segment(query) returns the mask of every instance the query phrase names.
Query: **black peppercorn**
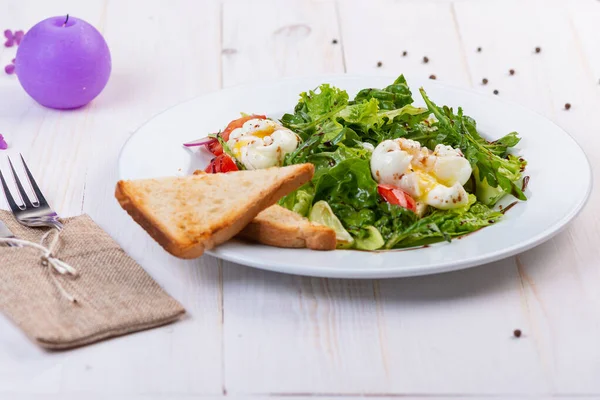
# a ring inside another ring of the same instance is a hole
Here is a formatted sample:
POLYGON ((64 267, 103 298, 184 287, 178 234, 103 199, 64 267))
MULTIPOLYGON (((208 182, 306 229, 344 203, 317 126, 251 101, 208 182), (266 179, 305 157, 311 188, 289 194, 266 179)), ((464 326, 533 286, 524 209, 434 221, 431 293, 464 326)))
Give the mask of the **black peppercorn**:
POLYGON ((520 338, 522 334, 521 330, 519 329, 515 329, 513 333, 513 336, 516 338, 520 338))
POLYGON ((499 91, 498 90, 494 90, 493 93, 494 95, 498 95, 499 93, 499 91))

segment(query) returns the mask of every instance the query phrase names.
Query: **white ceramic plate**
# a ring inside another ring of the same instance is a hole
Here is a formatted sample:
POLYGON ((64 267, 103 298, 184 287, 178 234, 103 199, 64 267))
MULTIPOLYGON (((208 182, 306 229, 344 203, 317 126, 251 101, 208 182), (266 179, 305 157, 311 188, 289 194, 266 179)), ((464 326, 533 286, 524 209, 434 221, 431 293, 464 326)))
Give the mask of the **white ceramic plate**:
MULTIPOLYGON (((378 252, 339 250, 324 252, 301 249, 282 249, 233 240, 209 252, 216 257, 253 267, 293 274, 326 277, 353 278, 388 278, 432 274, 480 265, 513 255, 533 247, 552 237, 577 215, 587 200, 591 187, 591 170, 584 152, 564 130, 541 116, 516 105, 469 91, 449 87, 429 80, 423 81, 408 79, 416 103, 422 105, 417 89, 423 85, 431 99, 439 105, 462 106, 465 113, 477 121, 479 130, 490 140, 516 130, 522 138, 517 151, 529 161, 526 173, 531 177, 527 193, 529 200, 518 204, 506 214, 501 222, 458 240, 413 250, 378 252), (558 160, 568 160, 568 169, 558 160)), ((259 85, 238 86, 193 99, 163 112, 139 128, 123 148, 119 163, 120 179, 129 179, 188 174, 207 165, 211 157, 207 152, 182 148, 182 144, 223 128, 229 121, 238 117, 240 112, 254 113, 277 117, 293 110, 300 93, 326 82, 347 90, 351 97, 359 90, 368 87, 386 87, 394 78, 346 76, 287 79, 259 85)), ((513 200, 505 199, 504 206, 513 200)))

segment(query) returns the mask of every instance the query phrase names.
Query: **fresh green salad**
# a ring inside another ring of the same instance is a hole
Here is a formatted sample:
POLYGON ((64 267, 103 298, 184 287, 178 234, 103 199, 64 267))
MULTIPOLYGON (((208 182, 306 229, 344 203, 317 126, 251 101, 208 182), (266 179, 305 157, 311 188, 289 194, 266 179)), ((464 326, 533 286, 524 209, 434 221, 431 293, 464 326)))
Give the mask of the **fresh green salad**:
POLYGON ((525 201, 523 172, 527 161, 509 152, 520 140, 515 131, 491 143, 478 133, 475 121, 458 109, 437 105, 420 89, 426 108, 413 106, 413 96, 404 77, 400 77, 385 88, 365 88, 351 99, 346 91, 324 84, 314 90, 302 93, 293 114, 285 114, 279 122, 255 115, 245 117, 216 136, 211 145, 223 153, 225 160, 215 158, 207 170, 213 172, 305 163, 315 164, 315 175, 309 183, 280 200, 279 204, 312 220, 329 226, 337 231, 338 247, 368 250, 405 248, 445 241, 476 231, 500 220, 507 208, 493 207, 506 195, 525 201))

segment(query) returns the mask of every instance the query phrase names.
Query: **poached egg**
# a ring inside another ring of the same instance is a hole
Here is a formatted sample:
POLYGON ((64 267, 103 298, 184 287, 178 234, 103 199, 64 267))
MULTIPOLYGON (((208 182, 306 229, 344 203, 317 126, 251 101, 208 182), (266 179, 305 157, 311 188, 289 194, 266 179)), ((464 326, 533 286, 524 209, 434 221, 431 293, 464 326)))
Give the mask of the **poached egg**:
POLYGON ((279 124, 269 119, 252 119, 247 121, 239 128, 234 129, 230 134, 227 144, 237 160, 250 170, 266 168, 282 165, 285 155, 292 152, 298 147, 299 139, 295 133, 279 124))
POLYGON ((378 183, 393 185, 403 190, 414 198, 417 203, 417 209, 424 204, 444 210, 462 207, 468 204, 468 195, 463 186, 471 176, 472 170, 470 163, 463 155, 461 151, 445 145, 437 145, 433 151, 421 146, 418 142, 408 139, 401 138, 381 142, 373 151, 370 164, 372 176, 378 183))

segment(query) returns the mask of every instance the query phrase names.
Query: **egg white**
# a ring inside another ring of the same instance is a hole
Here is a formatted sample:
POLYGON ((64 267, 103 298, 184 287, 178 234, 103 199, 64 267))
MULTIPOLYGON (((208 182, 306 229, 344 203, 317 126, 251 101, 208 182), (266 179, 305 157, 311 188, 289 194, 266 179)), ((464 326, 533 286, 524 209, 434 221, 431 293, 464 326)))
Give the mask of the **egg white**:
POLYGON ((382 141, 373 151, 371 161, 371 172, 373 177, 378 183, 392 185, 400 188, 409 194, 419 203, 445 210, 465 206, 468 202, 468 195, 463 186, 468 180, 472 172, 470 164, 464 157, 460 151, 449 146, 438 145, 433 152, 415 141, 402 138, 400 139, 382 141))
POLYGON ((267 119, 252 119, 243 123, 243 126, 232 131, 227 142, 228 146, 232 150, 234 157, 248 169, 262 169, 282 165, 285 155, 294 151, 297 147, 299 143, 299 138, 294 132, 271 120, 267 119))

